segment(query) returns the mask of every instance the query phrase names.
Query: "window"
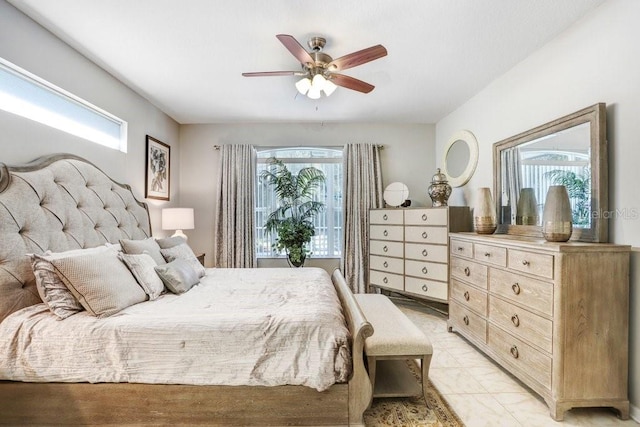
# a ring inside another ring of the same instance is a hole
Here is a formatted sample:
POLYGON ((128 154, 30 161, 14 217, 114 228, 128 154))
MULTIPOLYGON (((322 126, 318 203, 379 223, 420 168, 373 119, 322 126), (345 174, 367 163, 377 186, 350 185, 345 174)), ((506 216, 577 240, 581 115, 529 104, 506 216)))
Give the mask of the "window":
POLYGON ((269 214, 276 209, 276 201, 272 186, 260 182, 259 178, 261 171, 267 167, 267 160, 272 157, 282 160, 290 171, 295 174, 302 168, 312 166, 318 168, 325 174, 326 180, 316 194, 316 200, 324 202, 326 210, 314 219, 315 233, 309 247, 313 257, 336 258, 341 256, 342 236, 342 185, 343 181, 342 164, 342 149, 301 147, 293 148, 258 148, 256 198, 256 247, 257 257, 268 257, 285 256, 276 252, 272 248, 276 236, 267 234, 263 228, 269 214))
POLYGON ((127 122, 120 119, 105 111, 34 75, 7 61, 0 58, 0 109, 27 118, 68 133, 123 152, 127 152, 127 122))

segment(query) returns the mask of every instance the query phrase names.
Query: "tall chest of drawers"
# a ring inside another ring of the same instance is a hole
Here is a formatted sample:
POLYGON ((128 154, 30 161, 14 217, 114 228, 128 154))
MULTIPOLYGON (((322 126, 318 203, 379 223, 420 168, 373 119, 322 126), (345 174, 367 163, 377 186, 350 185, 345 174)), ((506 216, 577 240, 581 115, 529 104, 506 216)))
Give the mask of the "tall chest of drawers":
POLYGON ((451 233, 450 238, 450 281, 449 330, 455 330, 544 398, 554 419, 561 420, 565 411, 574 407, 614 407, 624 420, 629 417, 628 380, 629 246, 585 243, 555 243, 503 235, 482 236, 470 233, 451 233))
POLYGON ((370 239, 369 244, 370 258, 369 269, 371 286, 435 301, 444 302, 448 301, 449 258, 448 235, 449 231, 465 231, 471 228, 471 215, 468 207, 437 207, 439 208, 376 209, 370 210, 370 239))

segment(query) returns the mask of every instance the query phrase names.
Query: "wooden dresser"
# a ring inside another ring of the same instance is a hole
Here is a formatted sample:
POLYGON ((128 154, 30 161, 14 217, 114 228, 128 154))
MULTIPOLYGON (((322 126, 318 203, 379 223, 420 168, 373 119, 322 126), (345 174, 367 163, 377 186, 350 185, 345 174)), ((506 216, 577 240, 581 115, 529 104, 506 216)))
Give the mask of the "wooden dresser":
POLYGON ((565 411, 574 407, 614 407, 624 420, 629 418, 628 380, 629 257, 630 246, 584 243, 553 243, 535 239, 503 235, 484 236, 472 233, 450 233, 450 280, 449 330, 455 330, 544 398, 554 420, 562 420, 565 411))
POLYGON ((370 211, 370 272, 370 285, 392 291, 426 299, 444 302, 448 302, 449 260, 448 235, 449 231, 465 231, 471 229, 472 223, 469 207, 438 207, 436 208, 411 208, 375 209, 370 211))

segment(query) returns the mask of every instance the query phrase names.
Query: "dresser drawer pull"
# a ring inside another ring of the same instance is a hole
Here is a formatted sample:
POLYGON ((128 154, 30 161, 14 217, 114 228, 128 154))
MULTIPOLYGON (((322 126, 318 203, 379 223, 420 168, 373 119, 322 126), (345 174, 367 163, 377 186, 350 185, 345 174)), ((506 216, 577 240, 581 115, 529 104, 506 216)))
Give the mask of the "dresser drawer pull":
POLYGON ((514 294, 519 295, 521 290, 519 284, 520 283, 514 283, 511 288, 514 293, 514 294))
POLYGON ((388 252, 388 246, 385 245, 383 248, 383 250, 385 253, 388 252))
POLYGON ((465 291, 463 295, 466 301, 469 301, 470 297, 469 292, 467 291, 465 291))
POLYGON ((383 234, 385 237, 388 236, 388 232, 389 231, 385 230, 384 229, 383 234))
POLYGON ((387 214, 384 214, 383 216, 383 220, 386 220, 384 221, 388 220, 388 218, 387 214))
POLYGON ((426 257, 428 256, 428 251, 425 249, 422 250, 422 255, 426 257))
POLYGON ((530 265, 529 261, 525 260, 522 260, 522 264, 525 266, 526 266, 530 265))
POLYGON ((464 269, 464 273, 466 276, 470 276, 470 271, 469 267, 465 267, 464 269))
POLYGON ((459 247, 461 246, 457 247, 457 251, 461 252, 464 251, 464 247, 459 247))
POLYGON ((426 231, 422 233, 422 238, 425 239, 429 236, 428 235, 426 231))
POLYGON ((518 359, 519 355, 519 353, 517 347, 518 346, 513 345, 510 350, 511 355, 516 359, 518 359))
POLYGON ((425 267, 423 267, 421 271, 424 273, 422 274, 426 274, 428 273, 428 269, 425 267))
POLYGON ((514 314, 511 318, 511 320, 515 327, 519 327, 520 324, 518 315, 516 314, 514 314))
POLYGON ((467 315, 466 314, 463 318, 463 321, 468 327, 469 323, 469 319, 467 315))
POLYGON ((491 253, 487 252, 483 255, 486 257, 491 257, 491 253))
POLYGON ((421 217, 423 221, 426 221, 428 217, 427 216, 426 214, 423 214, 422 217, 421 217))
POLYGON ((383 264, 383 265, 386 269, 388 267, 388 263, 386 260, 383 264))
POLYGON ((387 284, 388 282, 388 278, 386 277, 383 278, 383 283, 387 284))
POLYGON ((428 292, 428 286, 425 284, 422 285, 422 289, 424 292, 428 292))

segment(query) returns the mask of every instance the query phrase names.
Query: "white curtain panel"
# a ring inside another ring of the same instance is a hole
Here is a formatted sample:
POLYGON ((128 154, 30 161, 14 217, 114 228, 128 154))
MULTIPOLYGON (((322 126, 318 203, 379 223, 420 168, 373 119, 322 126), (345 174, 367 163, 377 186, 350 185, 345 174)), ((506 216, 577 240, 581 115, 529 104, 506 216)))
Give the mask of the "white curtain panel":
POLYGON ((341 262, 341 269, 349 285, 354 293, 367 293, 369 289, 368 269, 369 265, 369 209, 383 207, 383 197, 382 178, 379 146, 372 144, 348 144, 344 147, 343 158, 344 186, 343 190, 344 218, 343 254, 341 262))
POLYGON ((254 193, 256 177, 256 150, 250 145, 221 145, 220 162, 218 170, 218 185, 215 236, 216 241, 215 254, 215 266, 221 268, 253 268, 257 266, 255 249, 254 193))

